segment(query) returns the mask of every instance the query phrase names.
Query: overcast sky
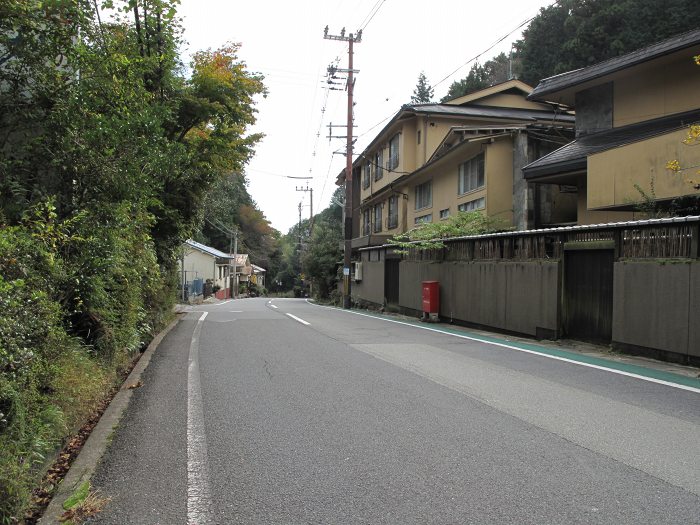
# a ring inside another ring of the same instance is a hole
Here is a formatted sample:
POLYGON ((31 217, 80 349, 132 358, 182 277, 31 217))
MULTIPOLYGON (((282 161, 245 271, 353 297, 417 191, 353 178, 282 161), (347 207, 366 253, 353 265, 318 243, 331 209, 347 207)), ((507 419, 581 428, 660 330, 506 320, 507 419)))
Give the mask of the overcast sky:
MULTIPOLYGON (((354 66, 358 71, 355 87, 355 153, 359 153, 411 96, 422 70, 434 87, 436 101, 445 95, 451 83, 466 76, 474 58, 554 0, 493 0, 485 2, 469 0, 244 0, 182 0, 179 12, 183 19, 188 54, 201 49, 216 48, 228 42, 242 43, 240 55, 250 71, 263 73, 269 94, 257 102, 258 122, 253 131, 266 134, 246 170, 250 182, 249 191, 273 227, 285 234, 299 219, 298 205, 302 201, 304 218, 309 216, 310 192, 295 191, 306 186, 308 181, 286 178, 312 176, 307 185, 313 189, 314 214, 326 207, 335 188, 335 178, 345 165, 344 156, 332 152, 344 152, 345 141, 341 139, 328 140, 328 124, 345 125, 347 108, 346 92, 324 90, 326 69, 337 57, 341 67, 347 67, 347 43, 323 39, 324 27, 329 25, 329 34, 339 34, 344 26, 347 33, 363 27, 362 42, 355 45, 354 66)), ((482 56, 482 62, 503 51, 509 53, 511 44, 522 35, 519 29, 482 56)), ((334 134, 345 135, 345 128, 337 128, 334 134)))

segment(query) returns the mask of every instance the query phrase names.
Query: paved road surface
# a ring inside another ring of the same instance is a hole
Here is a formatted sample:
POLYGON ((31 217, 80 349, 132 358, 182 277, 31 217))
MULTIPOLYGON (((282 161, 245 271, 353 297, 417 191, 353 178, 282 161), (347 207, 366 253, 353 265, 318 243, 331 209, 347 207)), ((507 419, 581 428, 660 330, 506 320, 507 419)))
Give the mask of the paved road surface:
POLYGON ((152 360, 92 484, 113 499, 93 523, 114 524, 303 524, 307 523, 398 524, 574 524, 683 524, 700 523, 700 390, 678 388, 503 347, 293 300, 248 299, 197 307, 164 340, 152 360))

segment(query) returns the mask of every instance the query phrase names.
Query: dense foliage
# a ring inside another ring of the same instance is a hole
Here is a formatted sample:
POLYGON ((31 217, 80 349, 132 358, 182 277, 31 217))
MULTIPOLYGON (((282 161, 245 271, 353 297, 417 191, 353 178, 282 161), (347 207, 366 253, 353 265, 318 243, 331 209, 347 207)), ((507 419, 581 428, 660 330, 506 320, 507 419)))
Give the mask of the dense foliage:
MULTIPOLYGON (((101 2, 115 14, 107 20, 96 2, 69 0, 6 0, 0 8, 0 269, 0 523, 10 522, 20 517, 47 454, 80 424, 170 312, 175 290, 174 270, 178 248, 201 225, 203 200, 229 173, 241 173, 260 136, 245 134, 255 119, 254 96, 265 93, 261 77, 248 72, 237 56, 237 44, 195 54, 190 65, 191 75, 185 78, 177 52, 181 33, 176 16, 177 0, 133 0, 101 2)), ((257 232, 264 220, 249 202, 238 211, 257 232)))
POLYGON ((504 52, 487 61, 482 65, 478 62, 473 65, 470 70, 468 76, 461 80, 453 82, 450 86, 447 94, 442 99, 442 103, 508 80, 511 73, 510 59, 504 52))
POLYGON ((388 243, 396 247, 398 253, 406 253, 410 250, 423 250, 440 249, 444 247, 444 239, 453 237, 491 233, 511 229, 503 219, 494 217, 487 217, 482 211, 471 211, 469 212, 459 212, 443 221, 432 223, 422 223, 404 233, 391 238, 388 243))
POLYGON ((700 3, 681 0, 666 0, 662 2, 655 0, 561 0, 550 6, 542 9, 524 32, 522 40, 516 43, 520 66, 519 76, 524 82, 535 85, 543 78, 590 65, 643 47, 680 33, 697 28, 697 21, 700 17, 700 3))
POLYGON ((679 0, 583 0, 561 0, 541 10, 524 31, 522 39, 513 44, 514 52, 510 58, 503 53, 481 64, 475 63, 465 78, 452 83, 447 94, 442 100, 444 102, 507 80, 511 75, 522 80, 529 85, 536 86, 540 80, 558 74, 588 66, 635 50, 680 33, 697 28, 697 21, 700 17, 700 3, 679 0))

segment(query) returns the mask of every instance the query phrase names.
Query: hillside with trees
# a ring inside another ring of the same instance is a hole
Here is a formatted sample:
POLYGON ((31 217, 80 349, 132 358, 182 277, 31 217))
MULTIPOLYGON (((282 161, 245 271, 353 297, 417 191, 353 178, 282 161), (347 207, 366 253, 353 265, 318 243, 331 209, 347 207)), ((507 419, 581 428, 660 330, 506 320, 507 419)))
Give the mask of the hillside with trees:
MULTIPOLYGON (((55 451, 91 414, 154 334, 171 316, 177 281, 175 270, 180 243, 202 228, 203 204, 231 173, 242 173, 260 137, 246 132, 255 121, 254 97, 266 92, 260 75, 249 72, 238 57, 238 44, 194 54, 186 77, 178 52, 182 37, 174 0, 101 1, 117 15, 108 18, 96 11, 98 3, 21 1, 11 0, 0 7, 0 331, 0 523, 19 521, 27 507, 31 492, 55 451)), ((252 245, 274 244, 275 234, 249 197, 234 205, 245 237, 252 245)))
POLYGON ((585 67, 632 51, 680 33, 697 28, 700 17, 700 3, 679 0, 583 0, 561 0, 552 5, 541 9, 525 30, 521 39, 513 43, 512 53, 508 55, 504 53, 480 63, 473 64, 466 78, 452 82, 442 102, 503 82, 511 75, 534 87, 540 80, 561 73, 585 67))

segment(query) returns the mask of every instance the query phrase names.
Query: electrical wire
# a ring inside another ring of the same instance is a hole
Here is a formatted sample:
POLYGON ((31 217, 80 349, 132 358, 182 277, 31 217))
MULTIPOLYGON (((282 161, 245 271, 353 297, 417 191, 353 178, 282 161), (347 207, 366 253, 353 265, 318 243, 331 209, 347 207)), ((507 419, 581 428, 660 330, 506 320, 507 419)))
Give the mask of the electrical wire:
POLYGON ((386 0, 378 0, 375 4, 375 6, 371 9, 369 14, 368 14, 360 25, 359 31, 363 31, 369 24, 382 6, 386 0))

